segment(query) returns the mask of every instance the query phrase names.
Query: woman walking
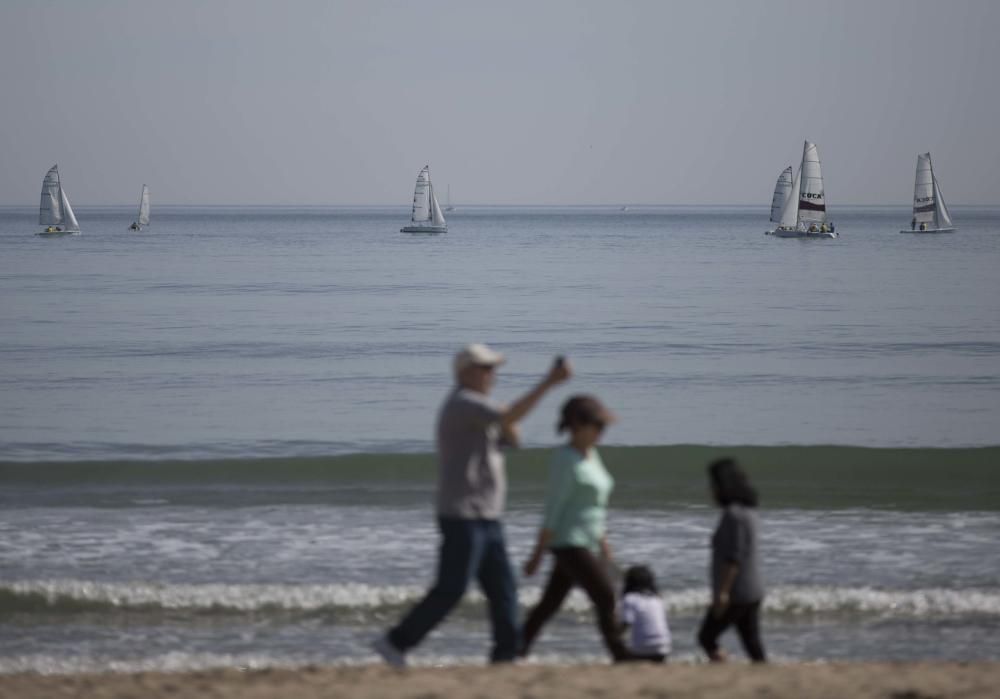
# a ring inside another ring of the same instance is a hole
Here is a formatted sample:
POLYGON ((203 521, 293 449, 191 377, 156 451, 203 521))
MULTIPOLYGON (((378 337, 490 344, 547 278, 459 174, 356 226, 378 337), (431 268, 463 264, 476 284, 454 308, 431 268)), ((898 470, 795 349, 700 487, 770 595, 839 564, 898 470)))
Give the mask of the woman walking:
POLYGON ((720 459, 709 465, 709 477, 714 498, 722 512, 711 542, 712 550, 711 578, 712 582, 712 603, 707 612, 698 635, 698 641, 713 662, 725 661, 725 653, 719 648, 718 637, 731 625, 735 625, 746 653, 755 662, 766 662, 766 654, 760 638, 759 614, 764 592, 758 570, 757 519, 755 511, 759 499, 744 471, 734 459, 720 459))
POLYGON ((611 558, 605 530, 607 500, 613 488, 613 479, 605 468, 595 447, 604 429, 615 418, 594 396, 577 395, 570 398, 563 406, 557 433, 570 432, 569 442, 554 452, 546 497, 544 520, 533 553, 524 565, 524 574, 529 577, 537 571, 547 550, 554 556, 555 562, 540 601, 530 612, 522 632, 522 655, 527 655, 544 624, 556 613, 573 587, 579 585, 591 600, 597 612, 599 628, 608 651, 616 662, 632 659, 621 637, 621 627, 617 618, 615 592, 606 570, 611 558))

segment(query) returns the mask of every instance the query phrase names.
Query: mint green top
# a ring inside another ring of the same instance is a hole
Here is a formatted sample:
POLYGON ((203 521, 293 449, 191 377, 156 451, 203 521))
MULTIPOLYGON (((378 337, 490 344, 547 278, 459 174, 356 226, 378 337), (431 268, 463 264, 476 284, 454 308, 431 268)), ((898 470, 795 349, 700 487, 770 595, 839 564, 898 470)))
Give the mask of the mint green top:
POLYGON ((552 531, 551 548, 568 547, 582 547, 597 551, 601 539, 605 536, 607 502, 614 485, 613 479, 606 469, 596 449, 591 449, 585 457, 572 446, 565 445, 555 450, 552 457, 546 496, 543 528, 552 531))

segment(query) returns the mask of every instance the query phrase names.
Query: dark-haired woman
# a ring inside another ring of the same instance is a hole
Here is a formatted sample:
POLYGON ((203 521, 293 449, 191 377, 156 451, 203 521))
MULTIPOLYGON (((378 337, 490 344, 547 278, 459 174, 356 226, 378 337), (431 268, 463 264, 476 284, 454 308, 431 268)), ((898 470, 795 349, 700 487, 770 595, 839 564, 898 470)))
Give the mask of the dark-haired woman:
POLYGON ((725 661, 725 653, 719 648, 718 637, 731 625, 735 625, 746 653, 755 662, 766 662, 766 654, 760 638, 759 615, 764 592, 758 569, 757 520, 755 509, 759 500, 745 473, 734 459, 720 459, 709 465, 709 477, 714 498, 722 513, 712 539, 712 603, 707 612, 698 635, 699 642, 712 661, 725 661))
POLYGON ((613 421, 613 416, 595 397, 578 395, 570 398, 563 406, 557 432, 569 432, 569 442, 553 452, 546 498, 544 520, 533 552, 523 569, 526 576, 532 576, 538 569, 547 550, 556 560, 539 603, 530 611, 522 632, 522 654, 527 655, 544 624, 556 613, 574 586, 582 587, 597 611, 598 623, 606 647, 615 661, 630 660, 631 656, 621 639, 613 585, 606 571, 611 556, 605 534, 606 505, 613 486, 613 479, 604 466, 595 447, 605 427, 613 421))

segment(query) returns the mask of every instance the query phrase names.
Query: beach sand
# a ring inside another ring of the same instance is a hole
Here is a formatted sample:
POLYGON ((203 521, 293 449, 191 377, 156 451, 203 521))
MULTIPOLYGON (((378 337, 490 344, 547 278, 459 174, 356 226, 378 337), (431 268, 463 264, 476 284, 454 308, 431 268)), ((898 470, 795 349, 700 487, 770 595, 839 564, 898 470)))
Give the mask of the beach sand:
POLYGON ((328 667, 307 667, 294 670, 216 670, 193 672, 42 676, 30 674, 0 676, 0 699, 79 697, 91 699, 209 698, 228 699, 314 699, 340 697, 367 699, 398 697, 409 699, 489 699, 498 698, 549 699, 578 699, 592 697, 684 699, 690 697, 849 699, 927 699, 941 697, 997 697, 1000 684, 1000 662, 986 663, 847 663, 825 664, 800 663, 759 667, 736 663, 720 666, 699 665, 547 666, 420 668, 399 672, 383 666, 342 668, 328 667))

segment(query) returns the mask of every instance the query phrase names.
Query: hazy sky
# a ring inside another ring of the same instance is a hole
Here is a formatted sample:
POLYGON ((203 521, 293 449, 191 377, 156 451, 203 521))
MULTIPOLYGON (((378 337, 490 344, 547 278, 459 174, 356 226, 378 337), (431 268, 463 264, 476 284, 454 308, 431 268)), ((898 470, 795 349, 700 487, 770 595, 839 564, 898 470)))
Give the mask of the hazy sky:
POLYGON ((35 205, 46 168, 57 162, 75 206, 136 202, 141 182, 150 183, 155 203, 260 204, 409 204, 416 173, 428 162, 439 193, 450 183, 455 203, 538 204, 625 203, 736 203, 768 205, 777 173, 800 158, 803 138, 819 144, 829 204, 910 203, 917 152, 930 151, 949 204, 1000 204, 1000 2, 849 2, 477 2, 416 2, 0 0, 0 204, 35 205))

